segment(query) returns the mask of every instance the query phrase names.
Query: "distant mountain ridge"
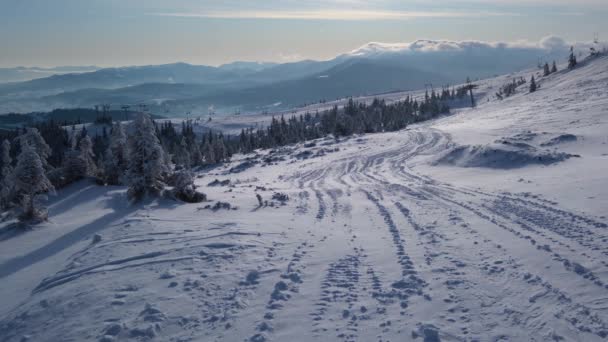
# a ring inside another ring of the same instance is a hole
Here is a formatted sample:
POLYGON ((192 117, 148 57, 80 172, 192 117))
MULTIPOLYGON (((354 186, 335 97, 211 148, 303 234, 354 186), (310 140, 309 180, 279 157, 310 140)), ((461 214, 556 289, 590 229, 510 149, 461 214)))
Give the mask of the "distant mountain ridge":
POLYGON ((38 67, 27 67, 19 66, 21 67, 7 68, 0 68, 0 83, 19 82, 28 81, 34 79, 47 77, 58 74, 91 72, 101 68, 94 66, 64 66, 48 68, 38 67))
POLYGON ((176 116, 189 112, 205 114, 211 107, 215 113, 256 112, 278 109, 282 110, 325 99, 421 88, 431 84, 437 87, 461 82, 468 78, 483 78, 516 71, 531 67, 542 61, 560 60, 566 57, 568 44, 558 38, 550 37, 537 44, 519 44, 466 41, 419 40, 411 43, 388 44, 371 43, 327 61, 306 60, 292 63, 236 62, 216 67, 183 63, 98 69, 91 72, 62 74, 16 83, 0 84, 0 113, 15 112, 48 111, 57 108, 91 107, 97 104, 105 103, 114 105, 146 103, 156 114, 176 116))

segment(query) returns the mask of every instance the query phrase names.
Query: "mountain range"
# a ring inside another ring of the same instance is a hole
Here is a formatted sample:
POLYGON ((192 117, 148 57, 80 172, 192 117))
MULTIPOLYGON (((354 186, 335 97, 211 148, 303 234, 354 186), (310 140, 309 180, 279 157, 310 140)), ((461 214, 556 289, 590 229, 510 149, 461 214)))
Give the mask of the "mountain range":
MULTIPOLYGON (((466 78, 477 79, 520 70, 541 62, 564 59, 567 54, 567 44, 556 38, 536 44, 519 44, 422 40, 405 44, 371 43, 327 61, 306 60, 290 63, 235 62, 216 67, 183 63, 110 68, 87 71, 85 67, 73 72, 63 73, 67 68, 56 69, 54 75, 18 82, 0 83, 0 113, 16 112, 47 111, 57 108, 91 107, 98 104, 109 104, 114 107, 146 103, 153 113, 169 116, 179 116, 189 112, 202 115, 211 110, 216 113, 253 112, 283 110, 310 103, 344 97, 441 86, 463 82, 466 78)), ((11 80, 4 76, 0 69, 0 81, 11 80)))

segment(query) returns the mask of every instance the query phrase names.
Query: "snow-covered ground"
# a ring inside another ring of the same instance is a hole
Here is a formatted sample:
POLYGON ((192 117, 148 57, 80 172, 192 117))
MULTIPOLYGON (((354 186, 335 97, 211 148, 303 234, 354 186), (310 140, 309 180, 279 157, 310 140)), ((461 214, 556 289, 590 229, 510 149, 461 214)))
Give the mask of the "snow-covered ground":
POLYGON ((126 340, 198 341, 605 341, 608 337, 608 117, 608 58, 602 58, 572 71, 540 78, 541 90, 529 95, 522 85, 517 95, 500 102, 492 96, 511 77, 530 77, 530 71, 480 82, 478 108, 456 110, 453 115, 397 132, 354 137, 339 141, 329 139, 236 158, 228 166, 200 173, 197 183, 213 202, 188 205, 160 199, 129 206, 123 187, 100 187, 82 181, 49 198, 50 221, 23 233, 4 227, 0 237, 0 341, 103 341, 126 340), (230 203, 231 209, 212 210, 217 201, 230 203), (273 194, 286 193, 290 199, 283 204, 273 194), (230 183, 207 186, 216 179, 230 183), (267 203, 259 207, 256 193, 267 203))

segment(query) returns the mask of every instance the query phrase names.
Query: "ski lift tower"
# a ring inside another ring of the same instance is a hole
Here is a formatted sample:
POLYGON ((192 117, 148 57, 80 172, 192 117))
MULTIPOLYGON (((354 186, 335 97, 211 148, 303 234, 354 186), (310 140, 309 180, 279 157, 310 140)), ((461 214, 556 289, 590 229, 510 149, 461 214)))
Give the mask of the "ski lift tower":
POLYGON ((123 110, 125 117, 125 121, 128 121, 128 111, 130 107, 129 105, 122 105, 121 108, 123 110))
POLYGON ((111 108, 111 105, 109 104, 103 104, 102 107, 102 112, 104 117, 108 116, 111 108))

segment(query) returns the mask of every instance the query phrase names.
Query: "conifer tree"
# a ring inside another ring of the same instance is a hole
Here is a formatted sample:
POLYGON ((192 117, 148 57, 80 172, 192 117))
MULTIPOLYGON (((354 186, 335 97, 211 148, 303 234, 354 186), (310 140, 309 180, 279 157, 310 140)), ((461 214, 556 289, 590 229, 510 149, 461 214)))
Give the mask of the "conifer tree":
POLYGON ((110 144, 105 153, 105 160, 104 164, 106 181, 108 184, 115 185, 121 184, 124 173, 127 167, 127 138, 124 130, 124 126, 119 122, 113 125, 110 137, 110 144))
POLYGON ((551 70, 551 73, 554 73, 558 71, 556 64, 556 63, 554 60, 553 63, 551 70))
POLYGON ((30 146, 33 150, 40 158, 42 164, 45 169, 50 168, 47 161, 52 151, 51 149, 42 136, 37 128, 30 127, 26 129, 26 131, 20 138, 21 147, 25 144, 30 146))
POLYGON ((86 176, 95 176, 97 173, 97 167, 94 160, 93 143, 88 135, 80 140, 80 155, 86 166, 86 176))
POLYGON ((573 46, 571 46, 570 51, 570 53, 568 61, 568 68, 571 70, 575 68, 577 64, 577 60, 575 55, 573 46))
POLYGON ((531 94, 537 90, 537 85, 534 76, 532 76, 530 82, 530 86, 529 90, 531 94))
POLYGON ((10 179, 12 175, 13 170, 12 163, 12 159, 10 155, 10 151, 11 145, 8 140, 4 140, 1 147, 0 156, 0 160, 2 164, 0 171, 0 208, 4 208, 8 207, 10 203, 10 199, 12 191, 12 185, 10 179))
POLYGON ((128 196, 133 200, 138 200, 147 194, 152 195, 158 195, 164 187, 163 175, 168 172, 168 166, 165 158, 163 149, 156 134, 155 126, 150 117, 144 113, 139 113, 136 119, 133 123, 133 133, 128 140, 128 167, 126 181, 129 187, 128 192, 128 196))
POLYGON ((198 143, 197 143, 195 138, 191 139, 193 140, 190 144, 190 154, 191 162, 192 166, 201 166, 203 163, 203 157, 198 143))
POLYGON ((545 77, 549 75, 550 75, 551 71, 550 70, 549 64, 547 63, 544 64, 543 73, 545 77))
POLYGON ((21 152, 18 157, 18 161, 11 180, 17 193, 19 194, 23 211, 21 218, 22 220, 37 219, 46 219, 46 213, 42 208, 38 208, 36 202, 36 197, 41 193, 54 191, 54 187, 46 176, 41 157, 35 150, 35 148, 27 143, 22 143, 21 152))
POLYGON ((71 138, 71 148, 64 155, 62 166, 63 178, 64 178, 62 183, 65 185, 72 183, 79 180, 83 178, 87 175, 87 163, 78 149, 79 142, 78 141, 78 136, 74 134, 71 138))
POLYGON ((191 171, 186 169, 176 172, 175 177, 175 186, 173 192, 176 198, 186 202, 193 203, 197 203, 206 200, 206 195, 197 191, 194 182, 194 176, 191 171))
POLYGON ((214 149, 210 142, 207 140, 205 140, 203 146, 202 150, 203 149, 202 153, 203 153, 204 162, 206 165, 210 165, 215 164, 216 160, 216 155, 215 157, 214 149))
POLYGON ((191 167, 191 158, 186 137, 182 137, 180 144, 179 154, 178 158, 179 164, 183 166, 183 168, 188 169, 192 168, 191 167))
POLYGON ((11 143, 5 139, 2 144, 0 154, 0 161, 1 165, 0 174, 0 178, 5 179, 11 174, 12 170, 12 159, 10 153, 11 143))

